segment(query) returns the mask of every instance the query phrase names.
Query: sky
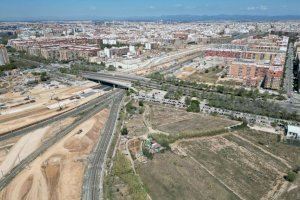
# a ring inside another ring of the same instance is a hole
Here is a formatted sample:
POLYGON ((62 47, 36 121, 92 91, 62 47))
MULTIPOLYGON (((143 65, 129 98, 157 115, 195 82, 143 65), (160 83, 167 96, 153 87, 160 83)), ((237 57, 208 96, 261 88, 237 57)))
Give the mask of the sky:
POLYGON ((173 15, 218 15, 222 14, 229 15, 267 15, 271 16, 286 15, 300 15, 300 0, 0 0, 0 20, 13 19, 74 19, 87 18, 116 17, 150 16, 173 15))

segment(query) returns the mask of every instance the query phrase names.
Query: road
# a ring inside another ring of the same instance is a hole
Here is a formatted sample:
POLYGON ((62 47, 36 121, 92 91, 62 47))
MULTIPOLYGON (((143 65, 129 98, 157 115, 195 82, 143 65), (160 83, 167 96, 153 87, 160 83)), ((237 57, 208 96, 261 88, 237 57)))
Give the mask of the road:
POLYGON ((110 110, 110 114, 105 126, 104 130, 101 135, 101 137, 89 159, 88 167, 86 168, 83 185, 82 196, 82 200, 97 200, 102 199, 103 188, 102 190, 103 182, 104 166, 107 153, 114 134, 117 121, 122 103, 122 100, 124 96, 124 92, 115 98, 110 110))
POLYGON ((285 67, 285 71, 284 86, 283 84, 284 89, 287 93, 289 97, 291 97, 293 90, 293 86, 294 78, 293 69, 294 51, 293 43, 290 43, 288 49, 287 58, 285 67))
MULTIPOLYGON (((162 84, 158 82, 142 77, 138 76, 128 75, 117 73, 113 74, 105 73, 99 73, 87 72, 82 74, 82 76, 88 79, 93 80, 97 80, 106 79, 115 80, 134 83, 135 82, 139 82, 140 85, 148 88, 157 89, 161 89, 162 84)), ((298 104, 300 101, 296 100, 298 101, 291 103, 284 101, 277 102, 280 106, 286 109, 290 112, 291 112, 295 111, 299 113, 299 104, 298 104)), ((200 90, 191 86, 180 86, 180 88, 183 92, 184 95, 189 95, 193 93, 194 92, 198 93, 203 91, 200 90)), ((175 85, 169 83, 165 83, 163 84, 169 88, 169 89, 174 91, 178 90, 179 87, 175 85)), ((292 89, 292 81, 290 82, 291 86, 290 86, 292 89)), ((208 92, 215 93, 217 92, 209 91, 208 92)), ((221 96, 223 94, 217 93, 221 96)))
POLYGON ((18 164, 8 173, 3 176, 0 181, 0 190, 1 190, 9 184, 13 179, 15 177, 23 170, 34 160, 39 156, 42 154, 49 148, 59 141, 69 133, 75 128, 108 106, 112 100, 112 99, 116 99, 124 92, 120 90, 116 90, 116 93, 110 98, 103 101, 99 104, 96 104, 96 106, 89 109, 84 112, 83 116, 72 124, 68 126, 63 129, 53 137, 47 140, 36 150, 24 159, 18 164))
POLYGON ((34 124, 18 129, 17 130, 5 133, 0 136, 0 141, 6 140, 12 138, 12 137, 21 136, 25 134, 46 126, 52 123, 63 120, 64 119, 69 117, 76 116, 81 112, 101 103, 110 99, 113 94, 117 92, 116 91, 112 91, 94 99, 71 110, 55 116, 48 119, 42 120, 34 124))

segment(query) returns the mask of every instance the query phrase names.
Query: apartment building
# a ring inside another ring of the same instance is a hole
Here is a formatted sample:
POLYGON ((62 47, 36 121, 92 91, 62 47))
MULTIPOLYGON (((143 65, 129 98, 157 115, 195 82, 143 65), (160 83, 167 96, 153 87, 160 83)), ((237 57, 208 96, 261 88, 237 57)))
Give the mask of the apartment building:
POLYGON ((229 44, 217 45, 209 49, 205 52, 205 56, 212 57, 220 57, 224 58, 229 61, 229 66, 228 77, 231 78, 241 80, 245 85, 254 87, 261 86, 265 88, 277 90, 280 89, 284 69, 287 47, 289 38, 270 35, 263 38, 257 38, 251 37, 246 39, 236 40, 229 44))
POLYGON ((229 72, 228 77, 241 80, 246 84, 244 85, 255 87, 260 86, 269 68, 269 66, 263 65, 258 64, 250 61, 251 62, 241 61, 234 61, 236 62, 232 62, 229 68, 229 72))

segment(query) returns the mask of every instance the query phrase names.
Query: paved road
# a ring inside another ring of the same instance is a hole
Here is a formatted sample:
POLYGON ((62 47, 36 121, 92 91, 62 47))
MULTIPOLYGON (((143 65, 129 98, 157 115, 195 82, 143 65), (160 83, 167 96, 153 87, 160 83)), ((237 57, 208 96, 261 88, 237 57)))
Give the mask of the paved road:
POLYGON ((285 67, 285 71, 284 86, 283 84, 284 89, 290 97, 293 91, 293 85, 294 79, 293 68, 294 50, 293 43, 290 43, 289 47, 288 48, 287 58, 285 67))
POLYGON ((112 95, 116 93, 118 91, 112 91, 90 101, 75 108, 71 110, 48 119, 42 120, 34 124, 18 129, 14 131, 8 132, 0 136, 0 141, 6 140, 16 136, 20 136, 46 126, 52 123, 63 120, 64 119, 72 116, 76 116, 81 112, 99 104, 110 99, 112 95))
MULTIPOLYGON (((138 81, 142 86, 154 89, 161 89, 161 83, 156 82, 149 79, 146 79, 142 77, 129 75, 121 74, 98 73, 87 72, 89 73, 83 73, 83 76, 91 80, 100 80, 104 78, 107 79, 123 81, 132 82, 136 82, 138 81)), ((294 103, 290 103, 285 101, 280 101, 282 102, 277 102, 281 107, 285 108, 289 111, 291 112, 296 110, 299 114, 299 105, 298 105, 294 103)), ((198 93, 203 91, 198 89, 191 86, 180 86, 180 89, 183 91, 184 95, 188 95, 194 92, 198 93)), ((171 83, 166 83, 163 85, 166 85, 170 90, 174 90, 174 91, 178 90, 178 86, 170 84, 171 83)), ((290 85, 289 87, 292 88, 292 81, 293 80, 289 81, 290 85)), ((215 92, 210 91, 213 93, 215 92)), ((217 94, 221 95, 220 93, 217 94)))
POLYGON ((86 169, 84 178, 82 194, 82 200, 97 200, 102 199, 102 193, 104 166, 107 153, 113 136, 115 131, 115 128, 124 95, 124 91, 123 93, 119 95, 115 98, 110 110, 110 114, 105 126, 104 130, 99 141, 89 159, 89 163, 86 169))
POLYGON ((0 180, 0 190, 1 190, 10 183, 13 179, 15 177, 24 169, 34 160, 39 156, 42 154, 49 148, 59 141, 69 133, 76 127, 81 124, 85 121, 108 106, 112 100, 112 98, 116 99, 122 92, 123 95, 123 91, 117 90, 116 91, 117 93, 112 96, 104 101, 101 101, 101 103, 96 105, 96 106, 91 108, 88 110, 86 110, 81 118, 65 128, 54 137, 51 138, 45 141, 43 145, 28 156, 24 159, 18 164, 8 173, 3 176, 0 180))

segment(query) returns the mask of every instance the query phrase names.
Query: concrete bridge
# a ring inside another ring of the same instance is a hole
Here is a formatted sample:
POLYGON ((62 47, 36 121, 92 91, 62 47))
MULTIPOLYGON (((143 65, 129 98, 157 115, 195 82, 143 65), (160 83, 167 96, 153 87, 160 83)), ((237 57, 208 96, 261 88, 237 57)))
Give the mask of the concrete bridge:
POLYGON ((137 81, 150 81, 150 79, 148 79, 141 77, 131 75, 127 75, 116 73, 108 73, 100 72, 102 73, 88 72, 84 72, 80 75, 83 77, 87 79, 105 84, 107 84, 119 87, 120 88, 127 89, 131 89, 135 90, 135 88, 131 85, 133 85, 132 82, 137 81))

